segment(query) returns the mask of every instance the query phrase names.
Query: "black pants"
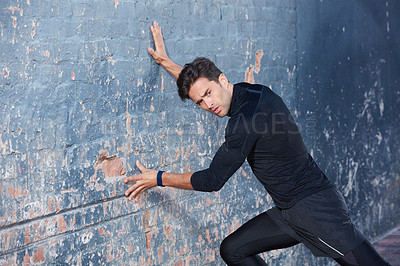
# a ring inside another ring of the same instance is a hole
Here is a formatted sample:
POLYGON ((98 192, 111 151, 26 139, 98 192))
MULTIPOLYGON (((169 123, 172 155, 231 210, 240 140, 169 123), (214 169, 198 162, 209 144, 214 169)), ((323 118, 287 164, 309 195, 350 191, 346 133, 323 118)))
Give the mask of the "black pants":
MULTIPOLYGON (((267 265, 257 254, 267 251, 277 249, 293 246, 299 243, 298 241, 280 229, 270 217, 266 213, 262 213, 249 221, 243 225, 233 233, 223 240, 221 244, 220 253, 224 261, 229 265, 244 265, 248 266, 255 265, 267 265)), ((389 265, 376 251, 368 241, 366 241, 342 257, 335 260, 341 265, 389 265)))

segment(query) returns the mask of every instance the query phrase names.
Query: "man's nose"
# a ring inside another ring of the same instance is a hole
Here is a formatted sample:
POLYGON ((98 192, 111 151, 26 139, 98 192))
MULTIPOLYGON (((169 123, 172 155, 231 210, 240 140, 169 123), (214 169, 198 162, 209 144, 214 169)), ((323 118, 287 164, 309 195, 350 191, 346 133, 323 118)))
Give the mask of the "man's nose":
POLYGON ((213 105, 211 99, 204 99, 204 101, 208 109, 211 109, 213 105))

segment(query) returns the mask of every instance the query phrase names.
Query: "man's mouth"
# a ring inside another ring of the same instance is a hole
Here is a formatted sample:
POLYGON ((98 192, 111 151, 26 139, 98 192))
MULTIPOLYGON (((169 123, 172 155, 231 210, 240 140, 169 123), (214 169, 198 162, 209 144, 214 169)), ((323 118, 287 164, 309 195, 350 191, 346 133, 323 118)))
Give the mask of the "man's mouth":
POLYGON ((218 106, 217 107, 213 109, 213 113, 217 115, 221 110, 221 108, 222 107, 218 106))

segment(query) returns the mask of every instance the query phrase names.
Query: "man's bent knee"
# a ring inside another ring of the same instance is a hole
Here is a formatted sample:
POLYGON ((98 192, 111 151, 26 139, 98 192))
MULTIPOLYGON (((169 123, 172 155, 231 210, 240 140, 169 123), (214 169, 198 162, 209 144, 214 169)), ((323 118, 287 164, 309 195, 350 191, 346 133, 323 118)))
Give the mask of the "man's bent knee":
POLYGON ((237 249, 235 241, 232 238, 230 234, 229 236, 225 238, 222 242, 220 246, 220 254, 223 259, 227 264, 231 264, 235 263, 240 259, 237 252, 237 249))

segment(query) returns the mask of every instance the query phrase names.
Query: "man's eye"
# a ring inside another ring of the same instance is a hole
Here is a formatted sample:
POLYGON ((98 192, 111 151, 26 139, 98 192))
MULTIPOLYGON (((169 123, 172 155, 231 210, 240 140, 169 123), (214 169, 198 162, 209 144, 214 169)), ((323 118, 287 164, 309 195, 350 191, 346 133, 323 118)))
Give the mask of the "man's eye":
POLYGON ((209 96, 211 93, 210 89, 207 93, 209 96))

